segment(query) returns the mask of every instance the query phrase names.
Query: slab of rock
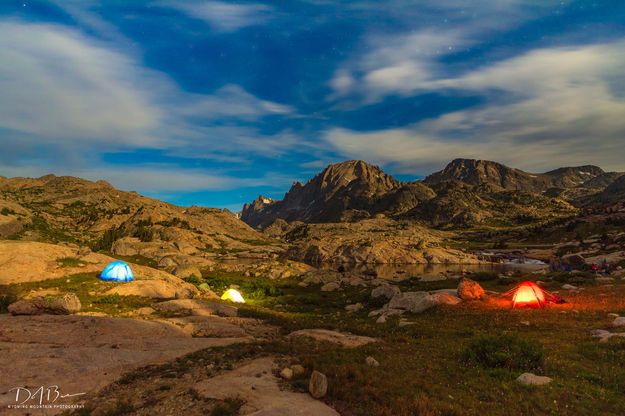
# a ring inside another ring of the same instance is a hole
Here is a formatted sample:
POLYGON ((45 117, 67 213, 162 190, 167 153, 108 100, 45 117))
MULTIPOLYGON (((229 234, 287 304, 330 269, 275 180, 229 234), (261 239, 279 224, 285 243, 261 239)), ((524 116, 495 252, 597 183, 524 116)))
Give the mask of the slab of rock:
POLYGON ((154 305, 155 309, 161 312, 184 315, 208 316, 217 315, 233 317, 238 315, 238 308, 234 306, 223 303, 197 299, 177 299, 158 303, 154 305))
POLYGON ((579 288, 575 286, 570 284, 564 284, 562 287, 562 289, 567 290, 576 290, 579 288))
POLYGON ((189 334, 194 337, 215 338, 222 338, 237 337, 241 338, 249 336, 242 327, 230 322, 225 318, 217 316, 186 316, 188 317, 170 318, 165 321, 173 324, 181 328, 184 332, 189 334))
MULTIPOLYGON (((248 338, 224 338, 214 339, 193 337, 173 325, 159 322, 121 318, 68 315, 11 316, 0 315, 1 336, 0 341, 0 366, 2 373, 0 392, 5 392, 16 386, 39 386, 59 385, 64 393, 86 392, 86 396, 76 397, 79 401, 87 397, 92 397, 102 388, 116 380, 124 373, 149 364, 161 363, 200 349, 228 345, 241 342, 249 342, 248 338)), ((0 394, 0 408, 5 409, 14 397, 0 394)))
POLYGON ((49 314, 64 315, 73 314, 79 312, 81 308, 81 304, 80 301, 76 295, 72 293, 69 293, 62 296, 50 299, 39 297, 20 300, 8 306, 8 311, 13 315, 32 315, 49 314))
POLYGON ((174 268, 173 274, 177 277, 184 279, 193 276, 197 278, 201 278, 202 276, 201 270, 197 266, 191 265, 181 265, 174 268))
POLYGON ((327 394, 327 390, 328 386, 327 378, 324 374, 319 372, 315 370, 312 372, 309 383, 309 391, 312 397, 319 399, 323 397, 327 394))
POLYGON ((395 285, 383 284, 373 289, 371 293, 371 298, 385 297, 387 299, 391 299, 397 294, 401 292, 399 288, 395 285))
POLYGON ((340 283, 336 282, 330 282, 325 284, 321 287, 321 291, 328 292, 335 291, 341 288, 340 283))
POLYGON ((279 380, 274 374, 276 366, 272 357, 264 357, 249 362, 231 371, 198 383, 194 387, 201 396, 211 399, 220 400, 238 396, 245 402, 240 411, 240 415, 271 416, 313 416, 340 416, 336 411, 322 402, 314 399, 307 394, 294 392, 280 389, 279 380))
POLYGON ((457 296, 455 294, 451 294, 446 292, 441 292, 437 293, 431 293, 430 295, 434 300, 437 304, 454 305, 456 305, 462 302, 462 299, 461 299, 457 296))
POLYGON ((344 348, 351 348, 358 347, 372 343, 377 342, 377 339, 369 337, 334 331, 323 329, 304 329, 302 330, 294 331, 288 335, 289 338, 298 337, 305 337, 312 338, 318 341, 330 342, 338 345, 344 348))
POLYGON ((121 284, 112 288, 105 293, 106 295, 115 294, 122 296, 135 296, 146 297, 156 299, 189 299, 195 297, 198 292, 194 286, 183 281, 174 282, 163 280, 135 280, 130 282, 121 284))
POLYGON ((421 291, 415 292, 403 292, 395 295, 388 304, 386 308, 390 309, 405 310, 414 313, 419 313, 439 304, 436 298, 431 295, 427 292, 421 291))
POLYGON ((457 290, 458 297, 463 300, 476 300, 481 298, 485 293, 483 288, 476 282, 470 279, 466 278, 462 278, 459 283, 457 290))
POLYGON ((531 373, 524 373, 518 377, 516 381, 524 385, 544 385, 549 383, 553 380, 551 378, 543 376, 539 376, 531 373))

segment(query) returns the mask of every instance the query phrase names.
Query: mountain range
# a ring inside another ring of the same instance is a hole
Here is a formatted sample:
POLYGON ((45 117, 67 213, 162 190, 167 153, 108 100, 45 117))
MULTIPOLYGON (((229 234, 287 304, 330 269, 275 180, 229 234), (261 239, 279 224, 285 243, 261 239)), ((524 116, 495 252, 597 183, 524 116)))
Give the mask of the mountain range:
POLYGON ((330 165, 305 184, 296 181, 281 201, 260 196, 242 208, 241 219, 253 227, 265 228, 278 219, 316 223, 355 221, 362 219, 382 216, 400 219, 412 219, 437 227, 466 227, 480 224, 491 225, 518 225, 550 218, 574 215, 580 208, 607 201, 613 201, 623 194, 622 183, 623 173, 607 172, 596 166, 565 167, 543 173, 530 173, 491 161, 467 159, 455 159, 442 170, 434 173, 420 181, 402 182, 385 173, 382 169, 359 160, 352 160, 330 165))

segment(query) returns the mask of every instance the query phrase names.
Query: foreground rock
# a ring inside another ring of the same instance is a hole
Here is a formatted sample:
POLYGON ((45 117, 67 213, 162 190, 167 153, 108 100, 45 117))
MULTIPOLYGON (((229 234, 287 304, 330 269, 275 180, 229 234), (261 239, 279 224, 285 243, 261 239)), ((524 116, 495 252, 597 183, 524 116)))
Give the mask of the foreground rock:
MULTIPOLYGON (((0 366, 2 373, 0 392, 4 393, 17 386, 59 385, 63 392, 68 394, 86 392, 86 396, 75 398, 78 400, 93 396, 98 390, 116 380, 124 373, 148 364, 164 362, 199 349, 249 341, 248 338, 193 338, 187 333, 171 324, 159 322, 121 318, 82 316, 73 315, 65 316, 58 315, 20 316, 0 315, 1 334, 0 339, 0 366)), ((0 408, 5 408, 11 402, 12 396, 0 394, 0 408)))
POLYGON ((339 416, 337 412, 322 402, 315 400, 307 394, 293 392, 286 390, 281 390, 278 383, 278 379, 273 372, 278 370, 272 357, 266 357, 253 360, 229 372, 198 383, 194 387, 200 395, 209 399, 222 400, 238 396, 246 402, 240 410, 239 415, 261 415, 323 416, 339 416))
POLYGON ((483 288, 476 282, 470 279, 466 278, 462 278, 458 286, 457 292, 460 299, 465 300, 475 300, 479 299, 483 296, 485 292, 483 288))
POLYGON ((327 378, 324 374, 317 371, 313 371, 310 378, 309 383, 309 391, 312 397, 318 399, 323 398, 327 394, 327 390, 328 386, 327 378))
POLYGON ((13 315, 37 315, 44 314, 67 315, 76 313, 80 311, 81 307, 80 301, 76 295, 71 293, 69 293, 62 296, 51 299, 43 298, 45 297, 35 297, 28 299, 22 299, 8 306, 8 311, 13 315))
POLYGON ((119 285, 112 288, 105 292, 106 295, 116 294, 122 296, 135 296, 146 297, 156 299, 188 299, 197 296, 199 293, 196 287, 179 279, 169 279, 165 280, 137 280, 119 285))
POLYGON ((344 348, 353 348, 358 347, 372 343, 377 342, 377 339, 369 337, 356 335, 323 329, 305 329, 292 332, 288 336, 289 338, 302 337, 312 338, 318 341, 334 343, 344 348))
POLYGON ((553 380, 551 378, 543 376, 539 376, 531 373, 524 373, 517 378, 516 381, 524 385, 536 385, 538 386, 548 384, 553 380))

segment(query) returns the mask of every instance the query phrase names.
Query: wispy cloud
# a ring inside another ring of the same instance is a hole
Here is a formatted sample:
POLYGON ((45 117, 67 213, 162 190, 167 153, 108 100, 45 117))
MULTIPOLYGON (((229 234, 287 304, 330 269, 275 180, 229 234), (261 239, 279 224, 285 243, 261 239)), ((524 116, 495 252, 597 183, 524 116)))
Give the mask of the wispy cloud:
MULTIPOLYGON (((338 67, 328 85, 334 90, 330 100, 352 95, 360 96, 366 104, 379 101, 388 95, 411 95, 451 69, 441 62, 449 56, 478 44, 489 37, 515 27, 531 18, 541 16, 556 4, 562 5, 568 2, 546 1, 541 3, 524 0, 484 1, 465 2, 453 0, 441 1, 422 1, 417 8, 408 0, 392 0, 392 5, 378 2, 364 1, 351 4, 352 8, 370 13, 392 14, 404 22, 416 21, 421 23, 417 29, 370 33, 364 38, 362 47, 338 67)), ((415 26, 407 23, 410 28, 415 26)))
POLYGON ((477 93, 487 98, 484 106, 453 112, 403 128, 361 133, 340 129, 330 129, 326 136, 326 141, 344 154, 354 157, 367 158, 380 163, 398 163, 406 170, 437 167, 455 157, 487 158, 509 163, 515 166, 531 169, 550 168, 564 164, 598 163, 607 168, 622 169, 621 149, 625 146, 625 98, 618 92, 617 77, 625 71, 625 42, 562 48, 548 48, 536 50, 475 70, 454 78, 435 79, 419 87, 423 91, 442 90, 477 93))
MULTIPOLYGON (((52 152, 65 154, 63 163, 68 163, 70 154, 82 154, 83 163, 92 164, 100 152, 139 148, 156 148, 187 157, 217 158, 244 157, 240 149, 245 148, 247 155, 277 155, 298 142, 293 133, 286 131, 263 135, 249 123, 267 116, 287 116, 294 113, 293 107, 257 98, 236 84, 225 85, 209 95, 183 91, 166 75, 145 67, 137 57, 118 50, 112 45, 95 39, 63 26, 27 23, 19 21, 0 21, 0 128, 3 132, 2 139, 22 142, 12 155, 32 158, 34 149, 53 148, 52 152)), ((71 161, 80 163, 80 157, 72 157, 71 161)), ((46 158, 41 151, 37 158, 46 158)))
POLYGON ((232 32, 245 27, 257 25, 265 23, 271 16, 272 8, 264 4, 244 3, 236 3, 216 1, 165 1, 160 4, 176 9, 184 13, 193 18, 204 20, 215 30, 221 32, 232 32))

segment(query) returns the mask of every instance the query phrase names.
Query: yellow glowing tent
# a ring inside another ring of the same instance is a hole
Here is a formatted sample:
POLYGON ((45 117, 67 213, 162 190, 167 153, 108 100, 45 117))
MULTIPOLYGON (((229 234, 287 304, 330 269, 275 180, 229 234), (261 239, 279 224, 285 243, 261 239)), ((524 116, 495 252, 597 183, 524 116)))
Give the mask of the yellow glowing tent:
POLYGON ((228 289, 221 297, 222 300, 228 300, 235 303, 245 303, 245 301, 242 296, 237 290, 233 289, 228 289))

